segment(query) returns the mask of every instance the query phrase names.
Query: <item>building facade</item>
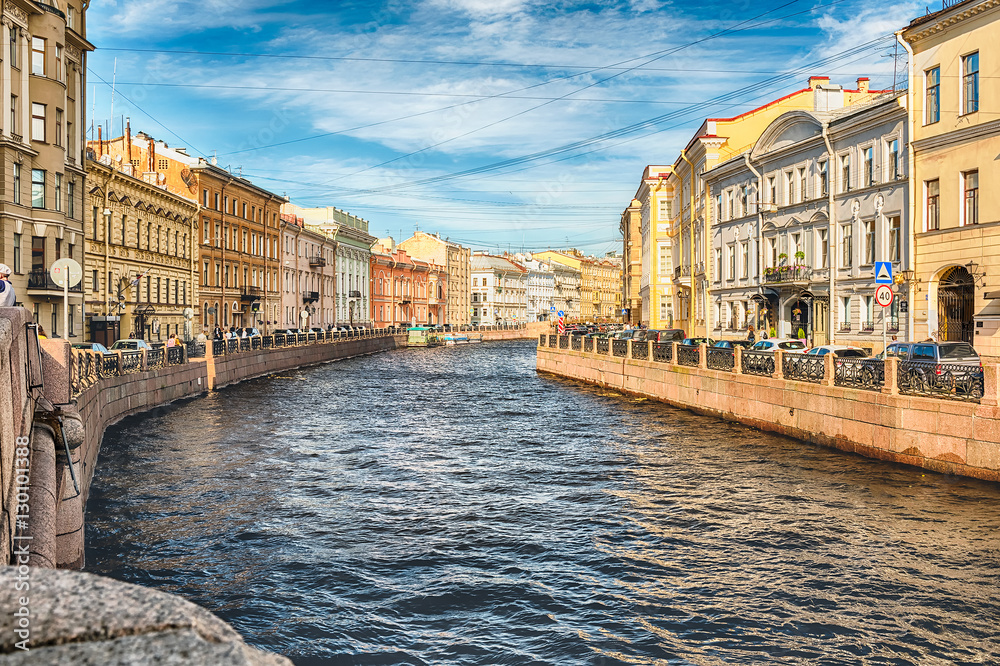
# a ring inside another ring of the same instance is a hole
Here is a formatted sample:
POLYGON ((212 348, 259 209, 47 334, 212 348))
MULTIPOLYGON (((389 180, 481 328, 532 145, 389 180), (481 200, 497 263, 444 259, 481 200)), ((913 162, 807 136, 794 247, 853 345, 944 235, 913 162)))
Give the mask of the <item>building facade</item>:
POLYGON ((449 276, 447 267, 412 257, 390 237, 378 241, 371 247, 372 305, 371 319, 375 327, 427 325, 443 325, 447 309, 446 296, 449 276))
POLYGON ((472 254, 472 324, 486 326, 521 323, 527 322, 527 269, 508 258, 477 252, 472 254))
POLYGON ((907 337, 907 327, 900 317, 901 302, 898 297, 887 310, 875 305, 875 262, 890 262, 894 275, 908 266, 908 255, 903 243, 906 232, 907 187, 905 155, 907 113, 901 94, 889 94, 861 104, 825 112, 790 111, 772 121, 749 152, 729 160, 703 174, 712 198, 711 291, 710 316, 712 337, 745 337, 748 325, 780 337, 807 337, 813 344, 840 343, 881 350, 882 333, 907 337))
POLYGON ((130 165, 114 162, 106 155, 102 160, 88 163, 89 213, 86 217, 83 290, 86 301, 88 340, 112 341, 118 337, 135 337, 152 341, 166 340, 172 333, 187 341, 199 332, 184 323, 191 321, 198 302, 198 286, 196 233, 197 207, 193 202, 168 192, 163 186, 132 176, 130 165), (110 327, 117 335, 98 334, 110 327))
POLYGON ((530 254, 516 254, 512 257, 516 263, 527 270, 527 298, 526 311, 527 321, 550 321, 555 319, 557 311, 554 301, 555 285, 555 273, 550 263, 533 259, 530 254))
POLYGON ((84 131, 85 123, 87 54, 95 48, 86 40, 85 2, 74 0, 56 5, 12 0, 3 4, 3 37, 5 51, 0 62, 2 73, 2 94, 9 111, 0 115, 0 166, 3 170, 3 191, 0 201, 3 260, 13 271, 9 279, 16 293, 16 303, 33 311, 35 319, 52 335, 80 342, 83 332, 83 286, 71 288, 67 313, 63 311, 63 290, 49 277, 49 269, 56 259, 69 258, 84 264, 85 168, 84 131), (63 331, 64 313, 69 315, 70 331, 63 331))
POLYGON ((445 295, 446 306, 442 323, 456 325, 470 324, 471 320, 471 250, 460 245, 441 239, 438 235, 417 231, 412 237, 397 244, 414 258, 447 267, 447 289, 445 295))
POLYGON ((643 321, 644 311, 641 289, 642 281, 642 256, 641 203, 637 198, 633 198, 631 202, 621 216, 620 231, 622 235, 623 251, 622 294, 623 308, 627 311, 622 318, 623 322, 638 325, 643 321))
POLYGON ((336 243, 328 234, 308 228, 302 219, 291 215, 281 214, 281 297, 278 326, 282 328, 328 328, 335 324, 335 274, 336 243))
POLYGON ((902 276, 911 306, 907 315, 917 339, 962 340, 972 343, 982 355, 1000 356, 1000 256, 995 243, 1000 215, 1000 193, 987 186, 1000 177, 1000 132, 994 111, 1000 107, 1000 92, 991 48, 1000 40, 1000 5, 990 0, 967 0, 947 3, 944 9, 913 20, 901 33, 900 43, 911 52, 909 75, 912 171, 909 216, 913 222, 907 244, 916 257, 913 267, 902 276))

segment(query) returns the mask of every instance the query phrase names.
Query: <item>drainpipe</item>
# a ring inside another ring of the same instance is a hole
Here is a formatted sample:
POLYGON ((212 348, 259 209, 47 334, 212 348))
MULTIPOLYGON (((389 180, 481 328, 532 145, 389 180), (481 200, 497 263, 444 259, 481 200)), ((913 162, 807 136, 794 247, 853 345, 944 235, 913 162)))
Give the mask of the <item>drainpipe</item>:
MULTIPOLYGON (((201 198, 202 194, 200 186, 200 173, 195 173, 196 183, 196 213, 191 222, 190 227, 189 246, 187 249, 189 253, 190 265, 190 283, 191 287, 190 294, 192 305, 197 305, 200 300, 195 298, 195 291, 197 244, 195 229, 197 225, 201 220, 201 198)), ((192 319, 191 334, 192 339, 196 338, 193 321, 202 319, 202 314, 199 310, 196 314, 197 319, 192 319)), ((137 227, 137 245, 138 243, 138 225, 137 227)), ((137 284, 137 292, 139 287, 137 284)))
MULTIPOLYGON (((690 246, 690 280, 689 319, 690 333, 694 335, 695 309, 695 272, 694 259, 695 255, 694 232, 694 165, 686 156, 686 152, 683 148, 679 156, 689 165, 690 177, 689 200, 689 224, 690 246)), ((682 186, 684 179, 680 179, 682 186)), ((683 212, 680 219, 683 220, 683 212)))
MULTIPOLYGON (((760 294, 763 296, 762 274, 763 256, 762 228, 763 224, 763 210, 761 204, 762 183, 763 183, 761 175, 750 162, 749 152, 743 154, 746 166, 753 174, 756 177, 758 186, 757 189, 758 196, 757 207, 757 264, 756 277, 760 294)), ((760 320, 758 315, 755 323, 759 326, 760 320)))
POLYGON ((902 31, 897 31, 895 35, 898 42, 908 54, 908 80, 907 107, 909 124, 907 141, 908 219, 908 228, 907 269, 913 271, 913 276, 907 285, 908 302, 907 325, 907 341, 914 340, 916 282, 917 284, 916 265, 916 242, 915 238, 916 228, 916 187, 915 152, 913 144, 916 122, 914 107, 914 54, 911 47, 901 36, 902 31))
POLYGON ((829 344, 834 344, 834 326, 835 316, 834 312, 837 264, 837 254, 835 247, 834 189, 833 178, 832 178, 835 156, 829 137, 828 128, 828 122, 824 121, 822 125, 822 135, 828 154, 827 164, 828 226, 828 252, 829 274, 829 295, 828 324, 829 344))

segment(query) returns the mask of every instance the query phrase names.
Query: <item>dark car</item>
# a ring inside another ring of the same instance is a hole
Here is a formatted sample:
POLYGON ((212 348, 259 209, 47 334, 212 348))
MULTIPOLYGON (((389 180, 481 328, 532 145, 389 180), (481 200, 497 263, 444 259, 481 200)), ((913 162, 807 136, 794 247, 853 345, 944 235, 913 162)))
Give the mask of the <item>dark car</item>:
POLYGON ((750 340, 742 339, 735 340, 719 340, 712 346, 717 348, 734 349, 738 347, 745 349, 749 349, 753 344, 750 340))
POLYGON ((976 393, 983 394, 983 371, 980 357, 971 344, 964 342, 940 342, 926 341, 922 342, 894 343, 889 345, 885 353, 885 357, 894 357, 899 359, 899 388, 903 390, 924 391, 954 391, 961 394, 976 393))
POLYGON ((650 329, 646 331, 645 340, 656 342, 671 342, 675 341, 680 342, 684 339, 684 332, 678 329, 667 329, 663 330, 655 329, 650 329))
POLYGON ((709 346, 714 346, 716 342, 713 338, 699 337, 694 338, 685 338, 681 344, 693 346, 699 345, 705 343, 709 346))

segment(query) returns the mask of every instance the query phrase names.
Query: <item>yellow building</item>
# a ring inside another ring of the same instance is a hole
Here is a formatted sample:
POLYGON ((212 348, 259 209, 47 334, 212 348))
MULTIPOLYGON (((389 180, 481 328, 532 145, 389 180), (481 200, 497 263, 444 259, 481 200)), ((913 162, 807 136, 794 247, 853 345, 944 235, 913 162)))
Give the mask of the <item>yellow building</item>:
POLYGON ((652 328, 672 328, 674 318, 673 295, 673 262, 670 226, 673 215, 673 194, 668 181, 672 170, 671 166, 646 166, 641 183, 630 206, 623 215, 623 235, 625 215, 629 216, 633 225, 625 240, 626 262, 623 273, 628 284, 629 298, 639 304, 631 307, 639 311, 629 321, 634 324, 642 323, 652 328))
MULTIPOLYGON (((852 105, 876 97, 885 91, 869 91, 867 78, 858 78, 856 89, 850 90, 830 83, 829 76, 809 77, 808 86, 746 113, 727 119, 710 118, 705 120, 674 163, 666 183, 667 194, 673 198, 673 220, 669 233, 673 255, 673 307, 676 325, 694 336, 705 336, 712 328, 709 286, 713 279, 711 262, 707 260, 712 234, 712 197, 701 175, 719 164, 750 150, 767 127, 782 114, 794 110, 825 111, 852 105)), ((644 263, 647 252, 651 261, 655 260, 658 247, 644 244, 644 263)))
POLYGON ((642 297, 640 290, 642 275, 641 203, 638 199, 633 198, 628 208, 622 213, 620 227, 620 231, 622 235, 623 253, 622 286, 621 286, 623 307, 628 311, 621 316, 623 322, 635 325, 643 321, 642 297))
POLYGON ((185 308, 194 308, 198 301, 197 207, 195 203, 167 191, 156 183, 156 179, 143 180, 121 171, 122 163, 106 158, 101 162, 88 161, 89 209, 85 217, 84 293, 88 318, 89 340, 108 340, 97 332, 119 317, 120 329, 116 337, 124 338, 131 334, 151 341, 166 340, 172 333, 184 339, 185 308))
POLYGON ((581 277, 580 292, 580 320, 589 322, 619 320, 622 302, 621 281, 622 268, 620 259, 587 257, 574 248, 564 251, 546 251, 532 254, 533 259, 558 263, 572 268, 580 272, 581 277))
POLYGON ((1000 193, 987 186, 1000 180, 1000 135, 997 130, 996 110, 1000 108, 1000 88, 996 85, 1000 64, 989 55, 1000 39, 1000 6, 992 0, 964 1, 912 21, 901 33, 900 41, 910 52, 909 89, 911 116, 910 247, 916 260, 913 274, 903 274, 911 306, 909 316, 917 338, 970 341, 982 355, 1000 356, 1000 256, 999 249, 1000 193))

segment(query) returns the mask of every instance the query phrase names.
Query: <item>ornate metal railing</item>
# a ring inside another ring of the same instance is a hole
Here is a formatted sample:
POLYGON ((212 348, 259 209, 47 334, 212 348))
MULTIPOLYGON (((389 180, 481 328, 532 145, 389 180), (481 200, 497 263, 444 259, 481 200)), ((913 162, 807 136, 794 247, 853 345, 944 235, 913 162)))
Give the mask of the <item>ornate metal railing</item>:
POLYGON ((611 340, 606 338, 601 338, 596 341, 596 345, 597 353, 606 355, 609 353, 610 345, 611 340))
POLYGON ((239 340, 235 338, 231 338, 225 341, 226 345, 226 354, 232 354, 239 352, 239 340))
POLYGON ((213 356, 220 356, 225 355, 226 351, 226 347, 225 340, 219 339, 213 339, 212 344, 213 356))
POLYGON ((583 345, 584 343, 583 350, 585 352, 594 352, 594 338, 583 338, 583 345))
POLYGON ((742 354, 741 370, 743 374, 765 376, 772 376, 775 371, 775 356, 774 352, 766 351, 758 351, 744 350, 742 354))
POLYGON ((142 350, 136 350, 134 351, 121 351, 120 374, 132 373, 141 371, 142 365, 142 350))
POLYGON ((808 282, 811 278, 812 269, 804 266, 785 266, 765 269, 764 282, 769 283, 800 282, 808 282))
POLYGON ((239 338, 240 347, 240 351, 250 351, 252 347, 250 338, 239 338))
POLYGON ((735 350, 731 348, 720 348, 708 347, 707 352, 706 363, 708 368, 721 371, 732 372, 735 367, 735 350))
POLYGON ((834 357, 834 385, 843 386, 865 390, 880 391, 884 383, 885 376, 884 369, 886 364, 882 360, 870 358, 838 358, 834 357))
POLYGON ((263 340, 261 336, 254 336, 250 338, 251 344, 251 350, 257 350, 262 349, 263 340))
POLYGON ((167 365, 180 365, 185 363, 185 348, 179 344, 165 349, 167 353, 166 359, 167 365))
POLYGON ((982 367, 978 365, 940 364, 932 362, 917 361, 901 361, 898 366, 897 383, 900 392, 907 394, 979 402, 984 393, 984 379, 982 367))
POLYGON ((104 377, 117 376, 120 371, 120 361, 117 353, 113 353, 104 355, 99 370, 100 377, 104 377))
POLYGON ((825 363, 822 356, 810 355, 786 352, 782 358, 782 372, 786 379, 818 383, 822 383, 825 377, 825 363))
POLYGON ((548 335, 548 346, 552 348, 558 347, 558 335, 548 335))
POLYGON ((275 334, 273 337, 273 343, 274 347, 285 347, 287 340, 287 334, 275 334))
POLYGON ((565 335, 561 335, 559 338, 559 349, 569 349, 569 336, 565 335))
POLYGON ((673 342, 655 342, 653 345, 653 360, 657 362, 665 362, 669 363, 672 359, 673 349, 673 342))
POLYGON ((545 334, 540 334, 539 339, 539 346, 546 346, 547 344, 547 335, 545 334))
POLYGON ((649 352, 649 346, 647 342, 643 341, 632 341, 632 358, 639 360, 648 360, 649 352))
POLYGON ((164 365, 164 357, 165 355, 163 347, 155 349, 147 350, 147 359, 146 369, 150 370, 161 369, 164 365))
POLYGON ((700 345, 691 345, 679 344, 677 354, 677 364, 682 365, 696 367, 700 365, 700 345))
POLYGON ((582 336, 571 336, 571 346, 572 350, 577 351, 582 351, 583 340, 582 336))
POLYGON ((612 355, 615 357, 619 357, 623 358, 627 356, 628 346, 628 340, 622 339, 612 339, 612 355))

